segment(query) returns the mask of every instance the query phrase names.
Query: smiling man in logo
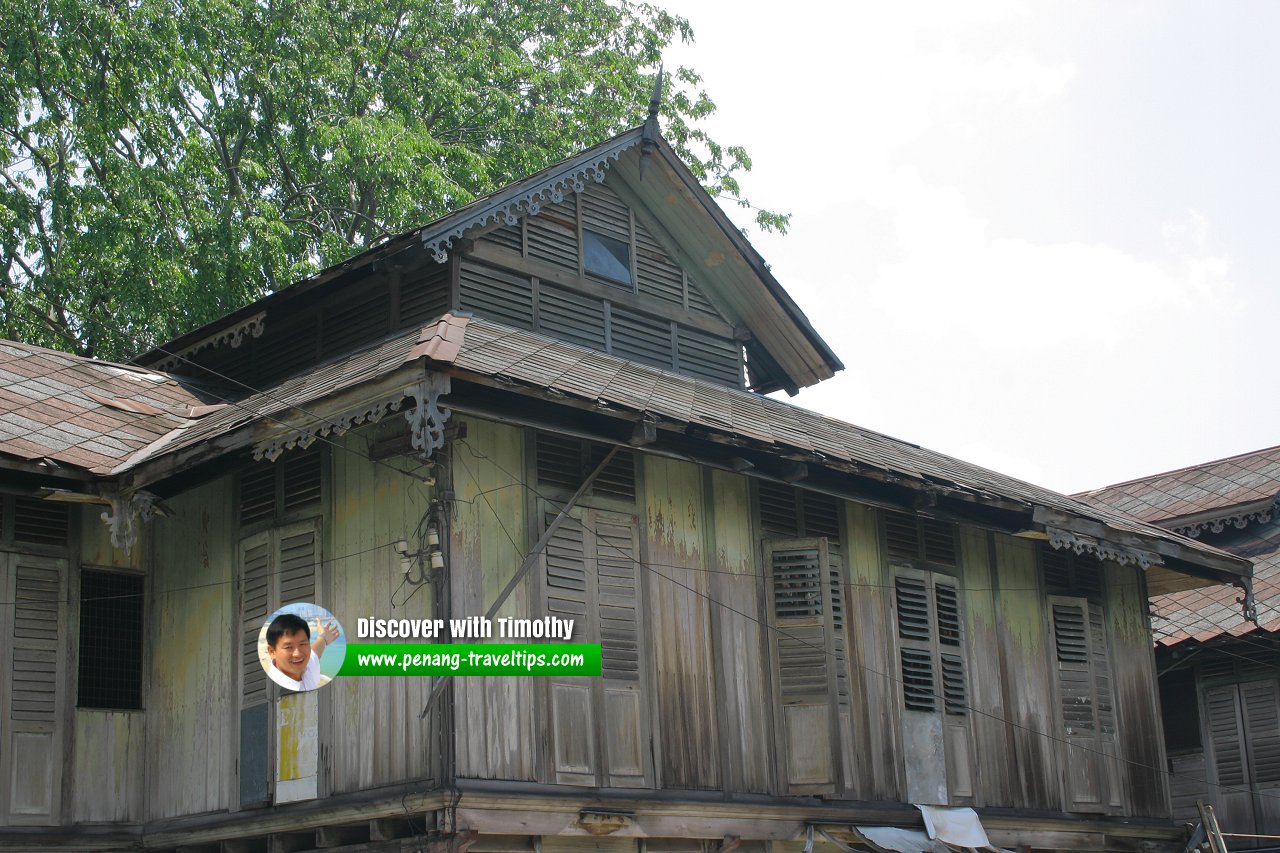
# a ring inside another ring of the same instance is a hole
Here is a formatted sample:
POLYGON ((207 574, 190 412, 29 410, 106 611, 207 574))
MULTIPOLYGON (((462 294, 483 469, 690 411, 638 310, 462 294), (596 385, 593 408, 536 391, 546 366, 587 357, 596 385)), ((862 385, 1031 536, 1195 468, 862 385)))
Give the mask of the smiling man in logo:
POLYGON ((306 620, 294 614, 283 613, 272 620, 267 629, 266 637, 268 653, 272 662, 267 674, 276 683, 285 688, 296 691, 307 691, 316 689, 325 682, 320 670, 320 658, 327 646, 337 639, 340 633, 336 621, 329 619, 318 620, 318 637, 312 643, 310 628, 306 620))

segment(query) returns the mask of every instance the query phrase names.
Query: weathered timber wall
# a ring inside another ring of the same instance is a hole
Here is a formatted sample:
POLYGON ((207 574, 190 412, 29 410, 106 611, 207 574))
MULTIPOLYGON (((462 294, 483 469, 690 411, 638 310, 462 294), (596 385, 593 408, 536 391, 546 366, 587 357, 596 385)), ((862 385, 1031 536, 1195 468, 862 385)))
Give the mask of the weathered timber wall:
POLYGON ((878 513, 863 505, 845 502, 850 578, 849 623, 854 702, 853 735, 853 796, 859 799, 892 801, 904 797, 906 791, 898 677, 898 663, 890 624, 891 586, 879 543, 878 513))
POLYGON ((1009 806, 1058 810, 1062 806, 1061 760, 1057 747, 1060 727, 1055 710, 1047 629, 1047 612, 1039 581, 1034 546, 1031 541, 995 534, 994 541, 999 591, 997 598, 997 628, 1003 653, 1005 682, 1008 686, 1007 709, 1012 722, 1013 758, 1017 770, 1016 783, 1009 806))
POLYGON ((970 723, 974 747, 972 767, 975 805, 1002 805, 1011 802, 1015 775, 1012 759, 1012 744, 1002 676, 1002 660, 1004 656, 999 637, 995 583, 989 538, 985 531, 961 527, 961 545, 964 598, 969 661, 970 723))
MULTIPOLYGON (((342 620, 349 639, 348 654, 355 653, 357 617, 422 619, 433 616, 432 590, 404 584, 398 555, 389 544, 407 538, 413 551, 421 546, 414 533, 430 505, 433 488, 391 469, 415 470, 424 477, 434 472, 410 458, 392 457, 380 464, 367 459, 367 435, 362 430, 339 439, 345 450, 333 449, 325 564, 317 577, 317 592, 322 604, 342 620)), ((326 760, 321 762, 321 793, 325 792, 324 776, 329 777, 328 790, 337 793, 431 777, 438 751, 429 734, 432 719, 418 719, 431 686, 428 678, 342 677, 319 691, 320 739, 326 760)))
POLYGON ((1147 602, 1141 570, 1135 566, 1121 566, 1107 563, 1106 610, 1109 627, 1119 736, 1117 744, 1119 758, 1118 773, 1127 813, 1140 816, 1164 816, 1170 812, 1170 793, 1164 768, 1166 763, 1156 684, 1155 666, 1147 613, 1147 602))
POLYGON ((761 579, 757 567, 757 546, 751 523, 750 483, 745 477, 720 471, 708 472, 707 511, 709 517, 707 551, 710 556, 711 596, 723 606, 712 609, 716 637, 714 653, 718 668, 718 727, 721 733, 727 789, 758 793, 771 792, 771 753, 773 721, 769 703, 761 700, 771 690, 767 676, 766 641, 759 629, 761 579))
MULTIPOLYGON (((455 617, 484 615, 514 574, 534 538, 527 529, 529 495, 521 480, 525 477, 525 433, 521 429, 485 420, 467 418, 467 438, 451 446, 453 488, 457 499, 450 527, 450 574, 452 586, 452 612, 455 617)), ((540 731, 536 712, 538 683, 531 677, 456 678, 452 689, 456 692, 457 770, 458 776, 510 780, 538 779, 540 731)), ((533 572, 509 596, 498 617, 539 616, 533 572)), ((494 642, 514 642, 498 638, 496 626, 494 642)))
POLYGON ((144 677, 146 718, 146 789, 147 817, 155 819, 220 810, 230 806, 236 749, 232 725, 236 692, 233 634, 236 616, 233 599, 236 553, 232 477, 225 477, 165 501, 175 516, 153 521, 151 598, 146 612, 148 671, 144 677))
MULTIPOLYGON (((660 780, 666 788, 717 788, 720 784, 720 762, 715 695, 715 674, 710 653, 712 610, 703 528, 706 522, 700 469, 696 465, 645 455, 643 473, 644 509, 647 534, 646 578, 655 676, 657 727, 662 734, 660 745, 660 780)), ((748 517, 740 517, 739 524, 748 525, 748 517)))

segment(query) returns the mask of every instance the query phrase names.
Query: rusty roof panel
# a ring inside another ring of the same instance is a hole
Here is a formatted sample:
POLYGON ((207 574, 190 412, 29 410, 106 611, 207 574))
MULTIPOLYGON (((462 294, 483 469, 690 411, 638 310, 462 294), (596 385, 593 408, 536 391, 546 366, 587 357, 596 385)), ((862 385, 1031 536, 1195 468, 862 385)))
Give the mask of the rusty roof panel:
POLYGON ((1077 495, 1080 499, 1090 503, 1107 505, 1149 522, 1157 522, 1229 508, 1274 497, 1280 489, 1280 447, 1274 447, 1104 487, 1077 495))
POLYGON ((187 421, 166 412, 146 414, 158 407, 199 405, 208 399, 174 379, 149 371, 85 358, 10 341, 0 342, 0 453, 28 460, 46 458, 60 464, 98 474, 107 473, 131 454, 187 421), (120 402, 127 412, 104 404, 93 397, 120 402))

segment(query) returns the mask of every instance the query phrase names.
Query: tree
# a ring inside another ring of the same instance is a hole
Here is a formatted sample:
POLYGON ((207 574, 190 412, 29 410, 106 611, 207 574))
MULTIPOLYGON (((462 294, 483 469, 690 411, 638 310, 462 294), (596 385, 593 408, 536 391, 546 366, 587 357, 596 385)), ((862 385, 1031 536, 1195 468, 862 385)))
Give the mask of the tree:
MULTIPOLYGON (((0 131, 0 250, 3 335, 100 357, 119 358, 203 323, 396 234, 432 220, 470 200, 642 121, 663 47, 693 37, 687 21, 652 5, 621 0, 349 0, 341 5, 318 0, 0 0, 0 131)), ((694 71, 681 66, 665 89, 662 111, 667 136, 710 192, 744 204, 735 175, 751 167, 744 149, 719 145, 696 125, 714 110, 694 71)), ((761 210, 760 226, 785 228, 787 217, 761 210)))

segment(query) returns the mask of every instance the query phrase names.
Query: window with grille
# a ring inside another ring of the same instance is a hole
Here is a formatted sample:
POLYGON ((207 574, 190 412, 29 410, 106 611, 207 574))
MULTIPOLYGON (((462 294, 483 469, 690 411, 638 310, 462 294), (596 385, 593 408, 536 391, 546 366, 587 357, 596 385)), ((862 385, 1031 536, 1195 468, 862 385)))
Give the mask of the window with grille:
POLYGON ((240 471, 238 485, 238 518, 242 527, 268 522, 278 523, 286 517, 295 517, 317 506, 322 499, 323 481, 323 452, 319 447, 286 453, 274 463, 259 462, 240 471))
POLYGON ((77 706, 83 708, 133 710, 141 708, 144 599, 144 579, 142 575, 84 569, 81 574, 79 661, 77 688, 77 706))

